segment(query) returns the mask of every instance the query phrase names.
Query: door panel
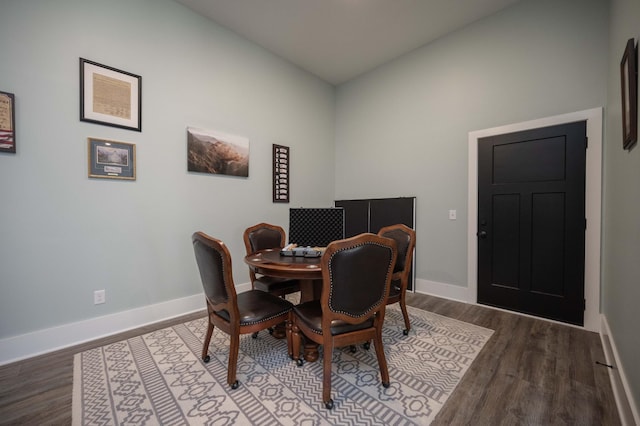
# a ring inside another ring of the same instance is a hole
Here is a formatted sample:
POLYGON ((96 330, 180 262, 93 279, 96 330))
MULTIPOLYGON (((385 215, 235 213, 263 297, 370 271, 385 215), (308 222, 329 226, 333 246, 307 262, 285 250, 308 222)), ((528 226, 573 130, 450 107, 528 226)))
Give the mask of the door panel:
POLYGON ((493 154, 494 158, 493 183, 498 184, 529 182, 552 181, 564 180, 565 176, 565 152, 566 146, 564 138, 546 138, 498 145, 494 147, 493 154), (544 158, 546 161, 530 161, 535 158, 544 158))
POLYGON ((493 221, 494 227, 493 236, 494 240, 492 258, 493 264, 491 281, 495 285, 517 288, 519 281, 519 239, 520 219, 519 210, 520 202, 518 194, 502 194, 493 198, 493 221))
POLYGON ((565 249, 564 244, 564 219, 565 215, 564 194, 533 194, 532 213, 531 291, 551 295, 562 296, 564 287, 564 280, 563 269, 565 261, 564 256, 565 249))
POLYGON ((478 302, 576 324, 583 325, 584 297, 585 189, 586 153, 586 121, 478 139, 478 302))

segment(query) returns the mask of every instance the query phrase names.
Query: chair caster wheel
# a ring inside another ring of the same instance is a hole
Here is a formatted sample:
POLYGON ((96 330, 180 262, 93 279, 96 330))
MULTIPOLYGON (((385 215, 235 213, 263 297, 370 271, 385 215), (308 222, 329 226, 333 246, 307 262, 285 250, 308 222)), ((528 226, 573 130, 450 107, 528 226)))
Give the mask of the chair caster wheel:
POLYGON ((253 334, 252 332, 252 337, 253 339, 257 339, 258 335, 258 332, 254 332, 253 334))
POLYGON ((325 408, 331 410, 334 406, 334 401, 331 399, 330 399, 326 402, 325 403, 325 408))
POLYGON ((231 389, 237 389, 239 386, 239 382, 237 379, 235 382, 231 384, 231 389))
POLYGON ((363 348, 366 350, 369 350, 371 345, 370 342, 366 342, 363 344, 363 348))
POLYGON ((409 330, 408 329, 404 329, 403 331, 403 335, 405 335, 405 336, 409 334, 409 330))
POLYGON ((210 356, 208 355, 203 358, 202 359, 204 363, 208 363, 210 360, 210 356))
POLYGON ((355 345, 351 345, 350 348, 350 352, 352 353, 356 353, 357 351, 357 347, 355 345))
POLYGON ((389 388, 390 384, 389 382, 385 383, 383 382, 382 384, 384 388, 389 388))
POLYGON ((299 357, 296 361, 296 365, 299 367, 301 367, 303 364, 303 360, 300 358, 299 357))

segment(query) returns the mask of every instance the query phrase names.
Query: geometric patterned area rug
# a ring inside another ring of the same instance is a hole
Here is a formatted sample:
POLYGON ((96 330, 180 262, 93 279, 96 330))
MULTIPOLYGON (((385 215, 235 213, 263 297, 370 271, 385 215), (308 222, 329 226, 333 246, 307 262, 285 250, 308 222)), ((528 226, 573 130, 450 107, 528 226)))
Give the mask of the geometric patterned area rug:
POLYGON ((354 354, 347 348, 336 348, 333 354, 332 397, 335 405, 332 410, 325 409, 321 396, 322 380, 322 350, 319 361, 298 367, 287 355, 286 339, 276 340, 264 330, 255 340, 249 334, 241 337, 237 373, 240 386, 234 391, 226 383, 229 337, 215 328, 210 347, 211 361, 205 365, 200 358, 207 321, 203 318, 76 354, 74 358, 73 399, 73 425, 408 425, 427 425, 433 420, 493 332, 488 329, 410 307, 411 330, 408 336, 403 335, 404 324, 398 304, 387 306, 383 336, 391 383, 389 388, 382 387, 374 348, 365 351, 360 345, 354 354))

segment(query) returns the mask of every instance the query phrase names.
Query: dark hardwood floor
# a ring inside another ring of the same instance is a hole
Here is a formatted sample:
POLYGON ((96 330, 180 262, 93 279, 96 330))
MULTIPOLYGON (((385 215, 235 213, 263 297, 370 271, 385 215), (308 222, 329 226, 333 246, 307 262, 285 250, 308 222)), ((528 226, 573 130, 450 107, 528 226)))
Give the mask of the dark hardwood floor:
POLYGON ((422 309, 494 330, 494 334, 486 344, 436 418, 431 425, 620 425, 620 422, 606 366, 596 365, 596 361, 605 362, 601 341, 597 333, 493 309, 477 305, 471 305, 418 294, 407 294, 408 304, 422 309))
MULTIPOLYGON (((606 367, 595 363, 605 361, 600 339, 596 333, 475 305, 471 305, 419 294, 408 294, 409 305, 491 329, 494 333, 432 424, 441 425, 619 425, 620 423, 606 367)), ((204 311, 0 367, 0 425, 71 425, 73 358, 75 353, 204 316, 204 311)))

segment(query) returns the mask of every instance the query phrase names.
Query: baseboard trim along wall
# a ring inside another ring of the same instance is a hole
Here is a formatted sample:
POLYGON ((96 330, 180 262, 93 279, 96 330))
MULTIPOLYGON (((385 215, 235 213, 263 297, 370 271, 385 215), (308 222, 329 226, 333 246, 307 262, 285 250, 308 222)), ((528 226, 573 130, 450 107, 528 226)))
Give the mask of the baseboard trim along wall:
POLYGON ((638 408, 635 404, 633 398, 630 398, 631 392, 627 378, 619 358, 618 352, 605 315, 601 315, 601 326, 600 335, 607 364, 614 368, 608 368, 612 387, 615 399, 623 426, 640 425, 640 416, 638 408))
POLYGON ((0 339, 0 366, 16 361, 36 356, 90 341, 190 313, 205 309, 206 305, 202 294, 195 295, 94 318, 41 330, 8 338, 0 339))
POLYGON ((460 286, 421 279, 415 279, 415 292, 431 295, 465 303, 475 303, 475 301, 468 300, 468 288, 460 286))

